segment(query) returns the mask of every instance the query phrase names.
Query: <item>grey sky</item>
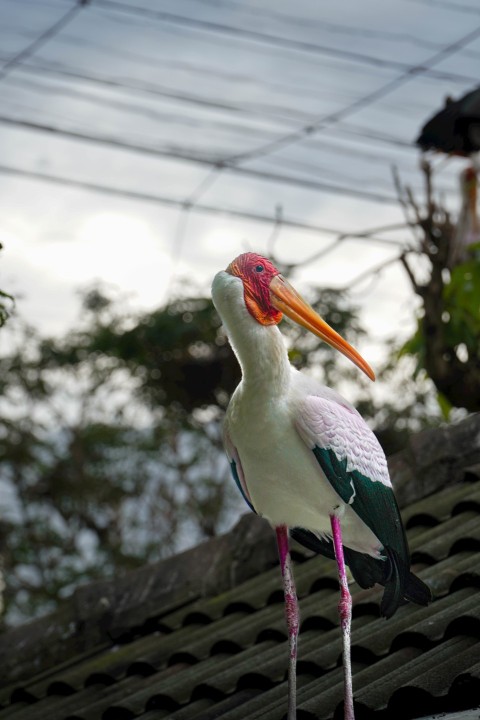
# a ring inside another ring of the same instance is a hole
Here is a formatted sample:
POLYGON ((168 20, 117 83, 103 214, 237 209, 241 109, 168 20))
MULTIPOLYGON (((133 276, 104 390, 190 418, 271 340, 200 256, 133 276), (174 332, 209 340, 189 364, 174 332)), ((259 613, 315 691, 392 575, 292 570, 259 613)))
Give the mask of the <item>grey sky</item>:
MULTIPOLYGON (((154 307, 176 288, 175 278, 189 276, 206 289, 215 271, 247 247, 265 252, 272 231, 276 205, 281 205, 285 219, 351 233, 403 221, 392 183, 391 167, 396 164, 403 179, 420 192, 419 154, 412 144, 423 122, 442 105, 445 95, 459 96, 474 86, 480 74, 480 38, 463 45, 425 72, 407 72, 480 27, 480 7, 450 0, 282 1, 168 0, 90 0, 63 29, 0 80, 2 101, 0 111, 0 241, 4 243, 2 285, 23 297, 18 308, 45 333, 60 332, 75 320, 78 304, 76 289, 98 277, 133 294, 138 307, 154 307), (191 210, 188 215, 177 207, 23 177, 19 171, 132 192, 178 203, 193 196, 201 206, 272 218, 272 223, 191 210), (210 163, 244 157, 236 166, 213 172, 210 163), (292 141, 282 148, 269 144, 292 133, 292 141), (318 130, 302 137, 301 130, 309 125, 318 130), (403 76, 408 77, 389 91, 388 85, 403 76), (368 97, 385 87, 384 97, 368 97), (350 109, 338 122, 334 114, 350 109)), ((50 27, 75 4, 69 0, 0 0, 0 69, 50 27)), ((298 272, 296 281, 343 286, 360 273, 395 255, 398 247, 354 240, 341 243, 336 250, 298 272)), ((375 337, 397 328, 405 334, 411 327, 414 302, 400 268, 392 266, 360 298, 375 337)), ((281 261, 300 261, 329 244, 333 235, 301 230, 284 224, 274 247, 281 261)), ((466 161, 436 159, 438 185, 453 212, 458 207, 457 174, 466 161)), ((408 240, 408 231, 380 233, 383 239, 408 240)))

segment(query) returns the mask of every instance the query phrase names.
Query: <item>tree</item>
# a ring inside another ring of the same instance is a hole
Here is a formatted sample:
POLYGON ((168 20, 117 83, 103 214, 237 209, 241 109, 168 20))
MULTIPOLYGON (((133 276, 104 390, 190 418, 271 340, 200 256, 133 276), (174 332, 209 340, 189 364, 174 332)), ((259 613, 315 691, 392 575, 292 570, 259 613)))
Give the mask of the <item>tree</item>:
POLYGON ((431 168, 426 162, 423 167, 425 177, 427 201, 423 211, 417 204, 410 190, 402 187, 397 179, 397 186, 403 206, 409 216, 413 213, 412 226, 420 232, 411 251, 402 255, 401 260, 414 291, 422 300, 416 333, 403 347, 402 353, 416 356, 418 370, 424 369, 435 385, 439 393, 439 400, 447 413, 450 406, 464 408, 472 412, 480 410, 480 244, 470 246, 468 254, 461 254, 459 262, 451 262, 453 248, 457 240, 456 228, 447 212, 440 202, 435 201, 433 196, 431 168), (414 271, 410 259, 412 253, 428 261, 429 269, 427 279, 422 282, 414 271))
MULTIPOLYGON (((14 306, 14 300, 13 296, 6 292, 0 289, 0 327, 2 327, 5 323, 11 314, 14 306)), ((0 251, 3 250, 3 246, 0 242, 0 251)))
MULTIPOLYGON (((120 321, 108 296, 92 290, 83 297, 83 326, 59 340, 42 340, 31 328, 11 323, 10 338, 17 349, 0 359, 2 449, 0 453, 0 478, 3 494, 0 545, 6 577, 7 622, 16 622, 50 608, 79 581, 107 576, 162 557, 223 529, 229 512, 239 500, 232 485, 223 482, 228 464, 220 451, 221 439, 215 415, 192 416, 179 405, 178 390, 173 386, 166 405, 156 384, 148 396, 141 366, 87 347, 93 338, 101 337, 108 325, 116 327, 120 321)), ((156 380, 154 373, 146 385, 156 380)))

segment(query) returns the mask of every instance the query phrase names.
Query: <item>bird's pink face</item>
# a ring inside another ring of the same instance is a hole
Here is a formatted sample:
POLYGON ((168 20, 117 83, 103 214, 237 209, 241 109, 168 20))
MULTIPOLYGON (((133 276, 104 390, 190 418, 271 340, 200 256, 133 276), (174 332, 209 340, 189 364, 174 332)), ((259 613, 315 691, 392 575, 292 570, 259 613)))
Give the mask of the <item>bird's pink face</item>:
POLYGON ((338 350, 347 357, 363 371, 370 379, 374 380, 375 376, 371 368, 355 349, 325 322, 280 273, 271 261, 255 253, 244 253, 231 262, 226 271, 242 280, 244 289, 244 300, 248 311, 257 322, 266 326, 280 323, 284 314, 338 350))
POLYGON ((227 269, 228 273, 241 279, 244 287, 244 298, 247 309, 257 322, 263 325, 278 324, 282 318, 282 313, 271 303, 271 296, 270 285, 274 277, 280 274, 278 269, 267 259, 255 253, 244 253, 231 262, 227 269))

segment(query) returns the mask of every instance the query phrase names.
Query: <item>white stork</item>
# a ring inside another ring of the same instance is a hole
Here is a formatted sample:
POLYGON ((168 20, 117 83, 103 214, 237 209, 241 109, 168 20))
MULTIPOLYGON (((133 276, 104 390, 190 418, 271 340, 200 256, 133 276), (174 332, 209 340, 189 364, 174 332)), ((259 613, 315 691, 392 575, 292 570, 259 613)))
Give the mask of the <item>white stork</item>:
POLYGON ((370 587, 377 582, 385 585, 381 613, 388 618, 405 599, 426 605, 431 598, 430 590, 411 572, 408 546, 389 477, 385 456, 375 436, 352 405, 334 391, 317 383, 291 366, 278 324, 283 313, 346 355, 373 381, 374 373, 362 357, 305 302, 268 259, 253 253, 244 253, 216 275, 212 287, 212 297, 242 368, 242 379, 231 398, 225 419, 224 442, 234 478, 245 500, 252 510, 269 521, 276 533, 284 586, 285 606, 290 650, 288 720, 296 718, 296 664, 299 623, 298 606, 289 552, 288 533, 307 546, 337 560, 341 595, 339 606, 343 640, 345 692, 345 718, 352 720, 354 716, 350 656, 351 600, 345 570, 346 561, 361 587, 370 587))

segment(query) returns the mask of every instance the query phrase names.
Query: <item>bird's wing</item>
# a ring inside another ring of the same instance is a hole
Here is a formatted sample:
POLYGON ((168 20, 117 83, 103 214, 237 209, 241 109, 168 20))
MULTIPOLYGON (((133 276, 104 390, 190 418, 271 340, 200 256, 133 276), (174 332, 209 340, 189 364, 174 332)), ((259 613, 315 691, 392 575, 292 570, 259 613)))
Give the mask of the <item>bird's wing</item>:
POLYGON ((224 426, 223 438, 224 446, 230 465, 232 476, 246 503, 254 513, 255 511, 245 480, 243 470, 238 452, 231 439, 228 429, 228 425, 226 422, 224 426))
POLYGON ((392 549, 401 559, 409 568, 409 554, 404 530, 390 480, 385 456, 376 437, 354 408, 328 396, 308 395, 299 405, 295 420, 296 427, 301 437, 313 453, 329 482, 337 493, 372 531, 386 549, 392 549))
MULTIPOLYGON (((345 549, 345 557, 357 582, 364 588, 370 587, 377 582, 386 587, 381 604, 381 614, 390 618, 404 599, 426 606, 432 598, 430 589, 410 571, 410 557, 405 533, 389 477, 385 456, 375 436, 355 409, 342 401, 338 395, 325 391, 323 396, 309 395, 301 402, 296 417, 296 426, 299 433, 318 461, 327 479, 343 501, 349 505, 372 531, 383 545, 383 561, 348 548, 345 549)), ((299 542, 331 558, 334 551, 327 538, 318 538, 308 530, 296 528, 291 533, 299 542)))

